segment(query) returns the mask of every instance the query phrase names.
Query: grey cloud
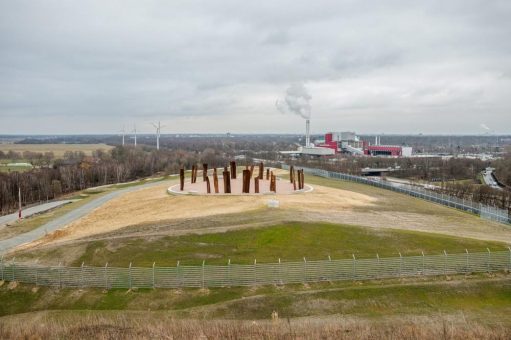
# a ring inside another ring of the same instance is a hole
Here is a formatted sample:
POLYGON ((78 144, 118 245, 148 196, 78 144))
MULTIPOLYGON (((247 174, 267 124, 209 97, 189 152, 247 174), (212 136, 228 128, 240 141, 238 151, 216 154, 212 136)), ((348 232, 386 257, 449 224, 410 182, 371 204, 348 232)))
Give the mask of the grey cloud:
MULTIPOLYGON (((319 0, 314 2, 278 1, 246 2, 222 1, 201 1, 171 2, 166 1, 122 2, 0 1, 0 133, 17 132, 51 133, 85 132, 75 127, 75 121, 92 121, 85 127, 93 132, 115 132, 123 119, 133 122, 162 117, 162 121, 188 117, 190 121, 205 122, 212 132, 222 132, 225 117, 241 116, 243 123, 258 114, 278 116, 274 103, 291 83, 304 82, 312 95, 313 129, 370 129, 373 123, 367 121, 392 112, 395 122, 379 121, 378 131, 399 132, 415 132, 411 122, 431 132, 478 132, 482 112, 503 122, 499 125, 509 130, 510 91, 511 9, 508 1, 430 1, 413 4, 406 0, 372 2, 319 0), (440 128, 435 116, 440 114, 453 122, 462 110, 466 124, 440 128)), ((303 129, 301 119, 275 130, 275 124, 257 125, 257 132, 297 132, 303 129)), ((166 124, 176 132, 187 132, 191 125, 166 124)), ((243 124, 238 130, 247 131, 243 124)))

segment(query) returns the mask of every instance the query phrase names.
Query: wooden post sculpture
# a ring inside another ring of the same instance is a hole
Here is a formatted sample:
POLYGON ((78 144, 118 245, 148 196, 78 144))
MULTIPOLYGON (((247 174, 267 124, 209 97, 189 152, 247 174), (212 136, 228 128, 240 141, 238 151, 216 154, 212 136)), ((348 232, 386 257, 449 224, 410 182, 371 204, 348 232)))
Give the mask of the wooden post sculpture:
POLYGON ((249 193, 250 191, 250 170, 245 170, 247 169, 243 170, 243 178, 242 189, 242 193, 249 193))
POLYGON ((303 168, 301 172, 301 177, 302 189, 304 189, 304 184, 305 186, 304 181, 304 173, 303 168))
POLYGON ((302 185, 301 180, 302 179, 301 174, 301 170, 298 170, 297 174, 298 180, 298 189, 300 190, 302 189, 302 185))
POLYGON ((269 180, 270 178, 270 171, 268 167, 266 170, 266 180, 269 180))
POLYGON ((207 194, 210 194, 211 193, 211 189, 209 177, 206 177, 206 182, 207 194))
POLYGON ((217 195, 219 192, 219 186, 218 179, 217 170, 218 169, 214 168, 213 174, 214 190, 217 195))
POLYGON ((195 165, 192 165, 191 174, 191 183, 194 183, 194 177, 195 165))
POLYGON ((207 176, 208 177, 207 173, 208 169, 208 165, 207 163, 203 163, 203 181, 206 181, 207 176))
POLYGON ((259 177, 255 177, 254 180, 254 191, 255 193, 259 193, 259 177))
POLYGON ((293 190, 296 191, 297 189, 296 183, 296 179, 293 179, 293 190))
POLYGON ((260 180, 263 180, 264 170, 264 166, 263 162, 260 162, 259 165, 259 174, 258 176, 260 180))
POLYGON ((270 176, 270 191, 272 192, 276 192, 276 178, 274 174, 273 175, 273 171, 270 176))
POLYGON ((254 170, 254 165, 253 163, 250 167, 250 178, 254 177, 253 176, 254 170))
POLYGON ((229 171, 224 171, 223 173, 224 189, 224 193, 231 193, 230 180, 230 175, 229 171))
POLYGON ((180 191, 183 191, 184 189, 184 185, 185 175, 184 168, 181 168, 180 171, 180 191))
POLYGON ((236 174, 237 170, 236 167, 236 163, 235 161, 231 161, 230 164, 230 174, 232 179, 236 179, 236 174))
POLYGON ((294 179, 294 166, 290 166, 290 183, 293 183, 294 179))

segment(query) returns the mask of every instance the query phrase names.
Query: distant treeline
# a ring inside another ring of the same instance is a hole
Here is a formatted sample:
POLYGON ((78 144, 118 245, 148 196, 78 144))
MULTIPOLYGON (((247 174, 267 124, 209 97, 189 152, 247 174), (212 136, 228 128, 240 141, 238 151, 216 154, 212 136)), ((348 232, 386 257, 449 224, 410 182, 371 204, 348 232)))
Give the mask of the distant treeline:
POLYGON ((67 152, 62 159, 55 159, 51 161, 51 166, 42 166, 31 171, 21 172, 0 173, 0 211, 5 214, 16 210, 18 205, 18 190, 20 186, 23 206, 56 198, 64 194, 100 185, 124 182, 160 173, 164 174, 177 173, 181 167, 190 168, 194 164, 207 163, 211 166, 221 166, 228 163, 225 154, 209 148, 200 151, 172 150, 163 149, 158 151, 153 148, 116 147, 109 151, 100 150, 93 152, 93 156, 87 156, 82 152, 67 152))

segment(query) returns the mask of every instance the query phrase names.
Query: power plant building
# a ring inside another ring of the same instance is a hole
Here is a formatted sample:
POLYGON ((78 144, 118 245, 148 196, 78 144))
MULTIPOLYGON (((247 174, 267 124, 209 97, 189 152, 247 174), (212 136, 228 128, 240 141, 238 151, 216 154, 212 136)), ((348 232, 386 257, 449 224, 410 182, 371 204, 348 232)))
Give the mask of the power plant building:
POLYGON ((324 140, 316 144, 317 147, 332 149, 336 153, 340 153, 356 155, 381 156, 406 157, 411 156, 412 152, 412 148, 408 147, 393 145, 381 145, 378 137, 375 138, 375 144, 371 145, 368 141, 363 140, 353 132, 329 132, 325 134, 324 140))

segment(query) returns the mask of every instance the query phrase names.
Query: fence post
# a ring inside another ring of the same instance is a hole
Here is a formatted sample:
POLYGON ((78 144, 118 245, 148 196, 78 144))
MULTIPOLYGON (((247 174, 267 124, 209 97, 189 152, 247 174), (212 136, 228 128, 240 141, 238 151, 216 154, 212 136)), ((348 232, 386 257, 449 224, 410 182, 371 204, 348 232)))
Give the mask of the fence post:
POLYGON ((488 273, 490 273, 490 265, 491 257, 491 253, 489 248, 487 248, 488 253, 487 268, 488 273))
POLYGON ((401 278, 402 272, 402 263, 403 259, 401 253, 399 252, 400 259, 399 274, 399 278, 401 278))
POLYGON ((283 278, 282 275, 281 263, 281 259, 279 257, 278 261, 279 267, 279 275, 281 283, 284 284, 283 278))
POLYGON ((12 281, 15 282, 15 256, 12 261, 12 281))
POLYGON ((466 269, 465 274, 467 275, 469 272, 469 253, 467 249, 465 249, 466 251, 466 269))
POLYGON ((508 247, 510 254, 509 258, 509 262, 508 271, 510 271, 511 273, 511 247, 508 247))
POLYGON ((61 274, 62 264, 60 261, 58 266, 59 280, 59 288, 62 288, 62 276, 61 274))
POLYGON ((105 289, 108 290, 108 261, 105 265, 104 276, 105 274, 105 289))
POLYGON ((307 262, 305 257, 303 258, 304 262, 304 278, 303 283, 305 284, 307 281, 307 262))
MULTIPOLYGON (((2 255, 0 259, 1 271, 1 280, 4 281, 4 264, 3 260, 4 256, 2 255)), ((511 252, 511 249, 510 250, 511 252)))
POLYGON ((154 290, 155 288, 155 262, 153 262, 152 269, 152 284, 154 290))
POLYGON ((447 254, 445 250, 444 251, 444 275, 446 275, 447 257, 447 254))
MULTIPOLYGON (((329 264, 328 269, 329 270, 324 270, 325 273, 325 277, 329 278, 327 279, 330 280, 332 279, 327 275, 326 274, 327 273, 331 272, 330 271, 331 266, 329 264)), ((329 262, 331 262, 331 257, 329 254, 328 257, 329 262)))
POLYGON ((425 256, 423 251, 421 251, 422 255, 422 274, 424 277, 425 273, 425 256))
POLYGON ((228 259, 227 272, 227 276, 228 286, 232 286, 231 269, 230 270, 231 261, 232 260, 228 259))
POLYGON ((205 288, 205 260, 203 260, 202 267, 202 288, 205 288))
POLYGON ((132 264, 130 261, 129 268, 129 289, 133 288, 132 287, 132 274, 131 272, 132 264))
POLYGON ((82 262, 81 267, 81 286, 82 288, 86 287, 84 285, 84 262, 82 262))
POLYGON ((257 279, 256 268, 257 262, 255 258, 254 260, 254 268, 253 266, 254 270, 254 285, 257 285, 257 279))
POLYGON ((352 275, 354 281, 355 280, 356 274, 356 258, 354 254, 352 254, 353 260, 353 271, 352 275))
POLYGON ((380 273, 380 268, 381 270, 380 261, 379 255, 378 253, 376 254, 377 262, 376 278, 377 279, 381 276, 379 275, 380 273))
POLYGON ((176 267, 178 286, 181 287, 183 283, 182 275, 180 275, 180 262, 178 259, 176 267))

